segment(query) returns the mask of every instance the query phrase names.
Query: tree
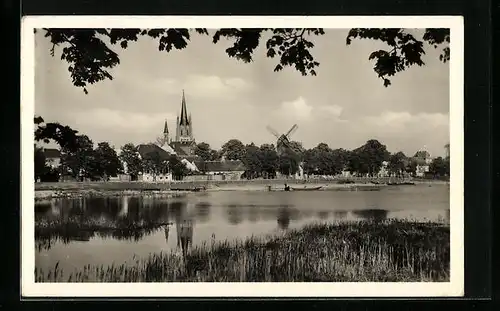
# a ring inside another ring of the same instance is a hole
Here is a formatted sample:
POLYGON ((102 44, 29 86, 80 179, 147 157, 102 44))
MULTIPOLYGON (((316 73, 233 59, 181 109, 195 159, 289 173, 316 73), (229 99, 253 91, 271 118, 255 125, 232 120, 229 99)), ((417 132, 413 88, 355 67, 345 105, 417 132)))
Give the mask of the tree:
POLYGON ((231 139, 221 147, 221 152, 224 157, 229 160, 240 160, 244 159, 245 155, 245 147, 243 143, 239 140, 235 139, 231 139))
POLYGON ((50 166, 46 164, 46 158, 44 148, 34 145, 34 173, 35 181, 48 182, 55 182, 59 181, 60 175, 58 169, 50 166))
POLYGON ((288 175, 287 176, 296 174, 299 170, 300 156, 292 151, 288 150, 283 153, 279 156, 279 172, 284 175, 288 175))
POLYGON ((396 153, 391 155, 389 159, 389 163, 388 167, 390 172, 399 176, 404 172, 405 172, 406 164, 406 155, 402 152, 400 151, 396 153))
POLYGON ((195 155, 196 155, 203 159, 203 161, 212 161, 214 153, 213 153, 211 148, 209 144, 204 142, 200 142, 202 143, 198 143, 195 148, 195 155))
POLYGON ((75 130, 68 126, 64 125, 54 122, 45 123, 44 119, 40 116, 34 117, 34 122, 36 126, 35 134, 35 141, 39 142, 42 141, 49 144, 51 140, 56 142, 62 150, 63 149, 74 152, 78 149, 77 136, 78 131, 75 130))
POLYGON ((111 176, 115 177, 124 170, 121 162, 115 150, 110 147, 109 143, 105 142, 100 142, 94 152, 95 154, 95 160, 98 168, 98 172, 99 176, 106 178, 111 176))
POLYGON ((220 160, 221 158, 221 152, 212 149, 210 152, 211 158, 214 161, 220 160))
POLYGON ((259 149, 259 160, 261 164, 261 171, 264 178, 274 178, 279 167, 278 156, 274 145, 270 144, 262 144, 259 149))
POLYGON ((343 149, 338 149, 332 150, 328 145, 324 143, 320 143, 315 147, 305 152, 304 157, 304 169, 307 174, 332 175, 336 175, 341 173, 347 165, 348 157, 348 152, 343 149))
POLYGON ((137 180, 138 175, 142 172, 142 162, 138 151, 136 146, 132 143, 128 143, 123 146, 120 153, 119 157, 125 164, 127 173, 128 173, 132 180, 137 180))
POLYGON ((85 135, 78 135, 76 138, 77 149, 74 150, 68 147, 61 148, 61 165, 63 169, 63 173, 69 173, 72 177, 81 179, 86 178, 94 179, 95 175, 98 170, 96 163, 92 139, 85 135))
POLYGON ((260 155, 260 149, 253 143, 245 146, 245 156, 242 160, 246 168, 245 174, 248 179, 252 179, 261 176, 262 172, 262 165, 260 155))
POLYGON ((354 150, 351 159, 354 163, 351 163, 351 168, 357 168, 357 172, 361 174, 368 174, 371 176, 373 176, 379 172, 382 166, 382 162, 389 160, 390 153, 387 150, 386 146, 382 144, 377 140, 373 139, 367 141, 364 145, 354 150))
POLYGON ((180 161, 175 155, 171 155, 168 160, 168 168, 169 170, 172 174, 173 179, 178 180, 180 180, 189 173, 189 171, 185 164, 180 161))
POLYGON ((167 159, 162 159, 160 153, 156 150, 148 153, 144 155, 143 162, 143 166, 144 170, 148 172, 153 176, 153 180, 156 181, 156 177, 159 175, 168 171, 168 163, 167 159))
POLYGON ((406 161, 406 166, 405 168, 406 172, 412 176, 415 176, 417 167, 418 166, 417 161, 415 158, 411 158, 406 161))
POLYGON ((348 164, 349 155, 349 151, 346 150, 342 148, 338 148, 340 149, 336 149, 332 150, 331 154, 332 160, 332 168, 331 170, 333 175, 336 175, 342 173, 342 171, 346 169, 348 164))
POLYGON ((447 161, 441 157, 436 157, 438 158, 434 158, 429 167, 429 172, 433 174, 434 176, 439 177, 443 177, 449 175, 449 163, 445 162, 447 161))
POLYGON ((354 174, 360 175, 364 175, 368 174, 369 170, 369 166, 367 162, 365 162, 363 158, 359 149, 359 148, 350 152, 348 160, 347 170, 354 174))
MULTIPOLYGON (((44 35, 53 45, 49 52, 55 57, 55 46, 63 46, 60 58, 69 63, 68 69, 74 86, 82 88, 87 95, 87 86, 108 79, 114 79, 108 70, 117 66, 120 62, 118 54, 109 47, 125 49, 140 38, 145 36, 158 40, 158 50, 168 52, 174 49, 181 50, 187 47, 193 33, 201 35, 209 35, 208 29, 65 29, 43 29, 44 35)), ((323 29, 265 28, 245 29, 217 29, 212 35, 212 40, 215 45, 222 38, 233 40, 233 45, 225 50, 228 56, 247 63, 253 61, 253 55, 259 45, 265 40, 266 57, 279 59, 273 71, 279 71, 286 67, 292 67, 303 75, 316 75, 316 70, 320 63, 316 61, 310 51, 314 47, 313 38, 325 34, 323 29)), ((375 51, 369 55, 369 59, 375 61, 374 71, 383 81, 384 86, 390 86, 390 77, 415 65, 423 66, 422 55, 425 54, 424 42, 437 48, 444 46, 440 61, 447 62, 450 57, 450 29, 426 28, 421 38, 417 38, 407 30, 399 28, 355 28, 348 31, 345 44, 350 45, 354 39, 368 39, 380 41, 386 44, 389 48, 375 51)))
POLYGON ((35 144, 34 149, 34 173, 35 181, 42 178, 42 176, 46 174, 47 170, 46 159, 45 154, 43 148, 37 147, 35 144))

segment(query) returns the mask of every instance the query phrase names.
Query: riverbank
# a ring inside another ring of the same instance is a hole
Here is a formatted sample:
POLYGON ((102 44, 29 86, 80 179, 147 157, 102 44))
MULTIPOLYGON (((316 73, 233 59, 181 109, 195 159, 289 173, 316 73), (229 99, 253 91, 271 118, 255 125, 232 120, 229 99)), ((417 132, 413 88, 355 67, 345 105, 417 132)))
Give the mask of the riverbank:
POLYGON ((61 271, 56 264, 54 269, 47 271, 35 268, 35 281, 40 282, 234 282, 311 282, 315 281, 330 282, 402 282, 449 281, 450 243, 449 227, 435 223, 422 223, 392 220, 378 223, 365 221, 348 223, 320 224, 312 225, 280 235, 269 236, 260 238, 254 237, 243 240, 214 242, 190 249, 184 257, 175 252, 153 254, 132 264, 101 266, 87 266, 75 271, 61 271))
MULTIPOLYGON (((317 186, 322 186, 321 190, 352 190, 356 191, 371 190, 377 190, 387 186, 383 181, 377 181, 379 184, 373 184, 373 179, 352 178, 354 179, 336 179, 332 180, 320 179, 298 180, 284 180, 280 179, 262 180, 218 181, 177 182, 167 183, 137 182, 66 182, 44 183, 35 183, 35 200, 42 200, 54 198, 71 198, 95 196, 151 195, 166 197, 184 196, 196 188, 203 188, 209 191, 267 191, 270 185, 272 189, 282 189, 285 183, 292 187, 317 186)), ((449 184, 449 182, 434 180, 413 180, 416 185, 423 184, 449 184)))
POLYGON ((58 189, 56 190, 36 190, 34 194, 35 200, 36 202, 46 200, 61 198, 67 198, 98 197, 104 197, 136 196, 143 195, 165 198, 183 197, 192 191, 158 190, 123 190, 81 189, 77 190, 69 189, 58 189))

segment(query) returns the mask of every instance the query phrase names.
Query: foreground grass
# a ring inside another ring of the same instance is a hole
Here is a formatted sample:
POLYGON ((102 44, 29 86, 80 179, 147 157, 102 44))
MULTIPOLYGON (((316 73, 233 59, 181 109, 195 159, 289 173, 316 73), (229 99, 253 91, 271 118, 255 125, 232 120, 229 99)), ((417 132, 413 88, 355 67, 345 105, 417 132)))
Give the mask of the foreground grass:
POLYGON ((185 258, 173 252, 169 254, 162 253, 154 254, 131 265, 92 266, 88 265, 78 271, 68 274, 58 269, 57 263, 54 270, 46 271, 35 269, 35 281, 40 282, 166 282, 174 281, 233 282, 260 282, 264 281, 279 282, 308 282, 321 281, 325 282, 388 281, 406 282, 429 281, 449 281, 450 246, 449 227, 433 223, 420 223, 390 220, 382 223, 364 222, 313 225, 278 236, 263 238, 250 238, 244 241, 231 241, 216 242, 191 249, 185 258))

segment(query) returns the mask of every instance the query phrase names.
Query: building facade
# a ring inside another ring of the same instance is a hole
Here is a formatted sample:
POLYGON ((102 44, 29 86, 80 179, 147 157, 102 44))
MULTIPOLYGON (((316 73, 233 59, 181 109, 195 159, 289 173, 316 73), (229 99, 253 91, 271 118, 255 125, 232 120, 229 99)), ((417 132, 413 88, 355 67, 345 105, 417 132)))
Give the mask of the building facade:
POLYGON ((424 150, 420 150, 415 153, 414 157, 413 157, 416 163, 416 170, 415 175, 418 177, 424 177, 429 171, 430 165, 432 161, 432 160, 431 156, 429 152, 424 150))

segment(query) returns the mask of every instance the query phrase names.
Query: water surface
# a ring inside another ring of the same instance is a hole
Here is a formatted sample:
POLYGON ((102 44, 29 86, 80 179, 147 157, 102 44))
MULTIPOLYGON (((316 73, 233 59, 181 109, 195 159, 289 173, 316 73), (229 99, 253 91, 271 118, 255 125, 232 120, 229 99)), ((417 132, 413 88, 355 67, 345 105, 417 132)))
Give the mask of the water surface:
POLYGON ((180 237, 188 233, 193 245, 210 244, 212 240, 241 239, 254 235, 262 235, 282 232, 292 228, 299 228, 311 222, 348 221, 364 219, 381 220, 388 218, 403 218, 421 221, 449 221, 449 185, 418 185, 414 186, 388 187, 380 191, 327 191, 293 192, 229 191, 194 193, 184 198, 167 199, 150 196, 130 197, 59 199, 37 202, 35 207, 36 235, 36 266, 45 270, 53 267, 59 261, 60 268, 72 270, 87 264, 104 265, 130 263, 151 253, 167 252, 178 249, 181 243, 180 237), (87 224, 87 229, 83 229, 79 224, 87 224), (102 229, 88 230, 93 227, 102 229))

